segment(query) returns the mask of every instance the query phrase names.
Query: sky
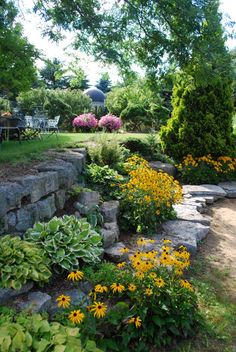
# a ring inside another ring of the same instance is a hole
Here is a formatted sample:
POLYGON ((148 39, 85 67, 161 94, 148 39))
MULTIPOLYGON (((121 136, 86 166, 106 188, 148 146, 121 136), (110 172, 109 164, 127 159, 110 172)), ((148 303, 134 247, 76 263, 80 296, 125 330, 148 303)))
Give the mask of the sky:
MULTIPOLYGON (((80 60, 80 66, 84 69, 91 84, 94 85, 103 72, 108 72, 113 83, 117 82, 119 79, 119 75, 116 67, 111 65, 109 66, 95 62, 92 57, 88 57, 86 54, 73 50, 71 46, 73 39, 73 34, 69 33, 66 36, 64 40, 57 44, 42 36, 43 23, 37 14, 32 13, 30 10, 33 6, 33 0, 20 0, 21 9, 23 17, 22 23, 24 28, 24 34, 33 45, 43 53, 45 57, 50 59, 57 58, 66 63, 67 65, 75 54, 80 60)), ((221 4, 220 9, 223 14, 228 14, 232 20, 236 22, 236 0, 221 0, 221 4)), ((229 39, 226 45, 230 48, 236 47, 236 39, 229 39)), ((44 63, 38 60, 37 65, 38 67, 42 67, 44 63)))

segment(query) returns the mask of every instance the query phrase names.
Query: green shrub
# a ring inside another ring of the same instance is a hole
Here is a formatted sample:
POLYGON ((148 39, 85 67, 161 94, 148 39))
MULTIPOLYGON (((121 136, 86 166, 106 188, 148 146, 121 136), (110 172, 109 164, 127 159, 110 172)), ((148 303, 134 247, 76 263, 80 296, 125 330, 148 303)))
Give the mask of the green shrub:
POLYGON ((49 263, 48 259, 40 248, 34 244, 20 239, 20 237, 12 237, 8 235, 1 238, 0 245, 0 288, 7 288, 20 289, 23 284, 30 280, 37 282, 47 282, 51 275, 49 263))
POLYGON ((89 157, 92 163, 96 163, 100 166, 109 165, 107 166, 113 167, 117 165, 119 163, 123 161, 127 152, 118 142, 113 136, 113 140, 108 140, 106 134, 99 136, 99 137, 95 142, 95 144, 90 144, 88 147, 88 151, 89 157))
POLYGON ((9 100, 7 99, 1 98, 0 96, 0 113, 2 112, 11 111, 11 105, 9 100))
POLYGON ((82 344, 78 328, 66 327, 56 322, 49 322, 39 314, 35 314, 31 316, 21 314, 14 319, 10 318, 0 326, 0 344, 2 352, 25 352, 29 351, 36 352, 47 352, 51 351, 58 352, 102 352, 100 349, 96 348, 96 345, 94 341, 89 340, 84 344, 82 344))
POLYGON ((181 164, 177 165, 178 170, 182 182, 190 184, 201 184, 208 183, 217 184, 222 181, 232 180, 236 180, 236 158, 226 157, 228 156, 222 156, 216 159, 214 159, 209 155, 197 158, 193 158, 190 154, 183 159, 181 164))
POLYGON ((43 109, 49 118, 54 118, 55 116, 60 115, 60 125, 63 129, 68 130, 73 130, 72 121, 77 115, 91 110, 91 100, 88 96, 83 94, 80 90, 59 89, 51 90, 43 88, 38 89, 33 89, 27 92, 23 92, 19 95, 17 99, 20 106, 24 113, 31 115, 33 114, 35 109, 39 107, 43 109))
POLYGON ((160 135, 164 151, 176 160, 180 160, 185 156, 189 154, 195 157, 211 154, 215 157, 223 155, 231 155, 234 149, 232 134, 232 117, 233 111, 231 83, 228 78, 217 77, 205 86, 197 85, 192 77, 181 76, 176 82, 174 87, 172 100, 173 108, 172 116, 165 127, 162 128, 160 135))
POLYGON ((119 183, 123 178, 116 170, 112 169, 107 165, 103 166, 100 166, 96 164, 91 164, 87 166, 85 174, 88 183, 90 184, 100 192, 104 198, 118 198, 120 194, 118 184, 119 186, 119 183))
POLYGON ((49 256, 51 263, 55 265, 55 270, 59 269, 71 271, 79 267, 79 260, 89 263, 99 262, 99 257, 103 252, 101 236, 91 228, 90 224, 83 219, 79 220, 73 216, 66 216, 66 215, 61 218, 54 217, 47 223, 36 223, 33 228, 28 230, 25 235, 25 239, 33 242, 39 245, 45 252, 49 256))

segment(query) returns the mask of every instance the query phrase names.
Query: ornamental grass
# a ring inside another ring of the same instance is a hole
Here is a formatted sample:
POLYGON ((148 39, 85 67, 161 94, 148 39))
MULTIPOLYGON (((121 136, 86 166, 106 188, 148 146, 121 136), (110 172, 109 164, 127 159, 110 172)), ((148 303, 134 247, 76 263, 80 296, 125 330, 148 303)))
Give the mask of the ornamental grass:
MULTIPOLYGON (((67 308, 66 312, 67 320, 74 324, 79 325, 83 339, 93 338, 104 351, 116 351, 120 350, 129 351, 149 351, 151 346, 159 347, 172 343, 174 339, 192 335, 196 329, 199 317, 196 294, 192 285, 184 276, 184 272, 190 265, 190 254, 182 245, 178 250, 174 249, 170 240, 164 240, 160 249, 154 250, 145 250, 152 240, 143 239, 136 241, 141 250, 128 253, 128 258, 124 265, 105 263, 93 269, 87 266, 84 277, 93 284, 93 288, 88 295, 92 302, 84 308, 83 301, 80 307, 74 307, 72 311, 67 308)), ((62 295, 57 299, 59 307, 64 307, 60 303, 64 296, 62 295)))
POLYGON ((189 154, 183 159, 182 163, 176 165, 182 181, 186 183, 191 184, 211 183, 216 184, 222 181, 236 180, 236 158, 231 157, 227 156, 221 156, 216 159, 213 158, 210 154, 205 156, 195 158, 189 154))
POLYGON ((122 195, 121 198, 121 208, 124 222, 126 226, 141 232, 145 231, 150 232, 155 231, 159 223, 165 220, 175 218, 175 213, 173 209, 173 204, 180 202, 182 198, 182 190, 180 184, 172 177, 162 171, 158 172, 152 169, 146 160, 138 156, 133 156, 128 158, 125 167, 129 177, 127 182, 120 185, 122 195))

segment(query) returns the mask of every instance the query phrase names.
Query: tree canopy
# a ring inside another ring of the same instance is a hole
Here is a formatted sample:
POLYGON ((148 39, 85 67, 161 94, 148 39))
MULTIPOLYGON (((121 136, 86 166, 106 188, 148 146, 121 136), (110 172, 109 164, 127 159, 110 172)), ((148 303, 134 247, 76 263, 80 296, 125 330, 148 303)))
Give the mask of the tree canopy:
POLYGON ((8 96, 16 96, 19 91, 23 91, 29 89, 36 78, 36 70, 34 65, 34 61, 37 55, 35 48, 23 37, 21 24, 16 23, 17 10, 12 1, 2 0, 0 3, 0 66, 1 73, 0 78, 0 94, 8 96))

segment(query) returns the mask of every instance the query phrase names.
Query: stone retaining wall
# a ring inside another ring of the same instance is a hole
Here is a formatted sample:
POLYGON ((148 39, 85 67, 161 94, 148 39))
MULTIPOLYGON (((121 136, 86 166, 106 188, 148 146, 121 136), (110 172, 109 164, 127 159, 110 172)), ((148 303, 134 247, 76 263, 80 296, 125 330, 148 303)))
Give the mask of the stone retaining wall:
POLYGON ((66 192, 74 184, 78 181, 78 177, 82 172, 85 166, 86 152, 85 148, 79 148, 63 152, 51 152, 52 160, 41 163, 36 166, 36 174, 23 176, 12 178, 10 182, 0 183, 0 235, 6 233, 23 233, 29 228, 33 226, 36 221, 42 221, 51 219, 56 211, 63 208, 66 200, 66 192))

